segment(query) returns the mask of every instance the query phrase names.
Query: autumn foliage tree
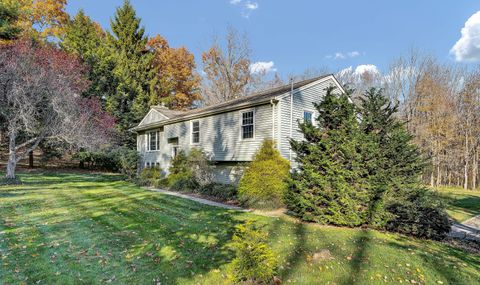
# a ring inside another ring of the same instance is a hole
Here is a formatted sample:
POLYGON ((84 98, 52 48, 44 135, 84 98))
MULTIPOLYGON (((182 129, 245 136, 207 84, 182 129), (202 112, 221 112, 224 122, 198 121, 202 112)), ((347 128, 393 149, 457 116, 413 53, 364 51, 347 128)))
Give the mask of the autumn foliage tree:
POLYGON ((224 45, 222 45, 218 39, 215 39, 212 47, 202 54, 203 70, 205 74, 205 80, 203 88, 203 99, 207 105, 218 103, 237 98, 245 95, 249 93, 262 76, 262 74, 256 75, 252 74, 250 70, 251 60, 251 50, 247 39, 245 35, 240 35, 235 29, 230 28, 226 36, 224 45))
POLYGON ((2 0, 6 6, 17 7, 19 10, 19 16, 16 24, 22 31, 23 36, 26 36, 39 39, 61 38, 64 32, 65 25, 68 24, 69 16, 65 9, 68 0, 2 0))
POLYGON ((155 68, 155 88, 149 101, 149 105, 156 105, 163 102, 169 109, 184 110, 190 108, 195 101, 200 99, 200 77, 195 71, 196 66, 194 56, 185 47, 175 48, 170 47, 167 41, 159 35, 149 39, 147 45, 150 51, 154 54, 153 65, 155 68))
POLYGON ((15 169, 18 162, 38 147, 41 142, 50 139, 60 140, 68 144, 85 148, 92 148, 99 147, 108 143, 114 123, 113 118, 102 111, 100 103, 94 99, 84 99, 80 95, 89 85, 83 74, 84 68, 77 58, 55 48, 48 46, 36 45, 29 41, 17 41, 12 44, 0 46, 0 120, 7 133, 9 155, 6 174, 7 178, 15 178, 15 169))

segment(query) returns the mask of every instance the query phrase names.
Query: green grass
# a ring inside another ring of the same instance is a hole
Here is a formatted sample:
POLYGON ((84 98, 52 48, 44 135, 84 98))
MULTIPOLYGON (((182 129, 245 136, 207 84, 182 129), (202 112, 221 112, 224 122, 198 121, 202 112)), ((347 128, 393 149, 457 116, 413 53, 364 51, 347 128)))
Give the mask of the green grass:
POLYGON ((458 187, 439 187, 435 189, 439 192, 439 193, 445 200, 448 206, 447 209, 448 214, 455 220, 458 222, 463 222, 477 215, 480 215, 480 190, 466 190, 462 188, 458 187))
POLYGON ((467 253, 438 242, 420 240, 368 230, 329 227, 300 223, 289 217, 272 218, 210 207, 186 200, 144 190, 113 175, 63 174, 26 174, 21 176, 24 185, 0 187, 0 284, 156 284, 225 284, 229 264, 233 257, 229 244, 235 225, 250 217, 264 225, 269 234, 269 240, 281 266, 278 273, 284 284, 397 284, 414 281, 418 284, 478 284, 480 280, 480 256, 467 253), (334 259, 313 261, 312 256, 323 249, 329 249, 334 259))

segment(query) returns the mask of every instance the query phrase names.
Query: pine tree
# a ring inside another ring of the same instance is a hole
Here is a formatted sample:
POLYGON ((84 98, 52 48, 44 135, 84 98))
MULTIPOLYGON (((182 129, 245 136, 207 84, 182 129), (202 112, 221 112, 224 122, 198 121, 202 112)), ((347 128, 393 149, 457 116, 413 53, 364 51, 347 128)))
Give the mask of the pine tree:
POLYGON ((0 43, 6 41, 14 40, 20 35, 21 29, 16 25, 19 15, 18 7, 8 5, 0 1, 0 43))
POLYGON ((290 143, 298 164, 298 169, 292 176, 292 180, 287 195, 286 202, 289 209, 302 220, 339 225, 356 226, 364 223, 366 218, 369 198, 368 185, 365 178, 365 170, 362 166, 362 146, 363 136, 358 124, 355 107, 349 100, 348 96, 344 94, 339 95, 329 88, 324 98, 319 104, 314 104, 319 114, 317 120, 319 125, 308 123, 302 123, 298 126, 306 139, 298 141, 292 139, 290 143))
POLYGON ((107 108, 116 118, 121 130, 124 131, 138 123, 143 116, 147 113, 149 108, 148 101, 153 84, 154 72, 152 65, 153 54, 147 51, 146 46, 147 42, 147 38, 144 34, 144 28, 139 26, 141 19, 137 17, 134 9, 128 0, 126 0, 121 8, 117 8, 114 18, 111 21, 111 28, 112 34, 108 35, 111 52, 114 58, 115 66, 113 72, 117 80, 116 91, 107 98, 107 108))
POLYGON ((422 185, 421 176, 427 165, 418 147, 412 143, 413 136, 408 133, 402 122, 395 118, 398 109, 396 105, 392 105, 389 99, 383 96, 381 89, 370 88, 360 100, 360 126, 365 136, 365 144, 370 146, 368 151, 364 151, 363 158, 371 193, 367 221, 371 226, 429 238, 442 238, 450 228, 447 216, 443 207, 437 198, 427 189, 422 185))
POLYGON ((411 143, 412 137, 406 130, 403 125, 395 116, 398 110, 398 106, 391 103, 389 99, 383 96, 381 89, 371 88, 364 93, 363 97, 358 98, 360 102, 359 114, 361 118, 360 122, 360 126, 365 135, 365 143, 369 143, 368 151, 363 154, 364 164, 368 174, 368 179, 372 193, 369 209, 368 223, 374 226, 382 226, 390 219, 392 215, 386 211, 385 207, 388 199, 395 196, 402 195, 399 193, 405 189, 416 188, 420 183, 420 178, 425 166, 425 162, 422 158, 420 151, 415 145, 411 143))
POLYGON ((113 59, 105 42, 106 34, 99 25, 86 16, 83 10, 80 10, 71 22, 70 21, 65 30, 65 35, 60 45, 66 52, 77 54, 89 68, 88 77, 91 83, 90 87, 82 94, 86 97, 96 97, 103 100, 111 94, 115 92, 115 79, 112 70, 114 67, 113 59))

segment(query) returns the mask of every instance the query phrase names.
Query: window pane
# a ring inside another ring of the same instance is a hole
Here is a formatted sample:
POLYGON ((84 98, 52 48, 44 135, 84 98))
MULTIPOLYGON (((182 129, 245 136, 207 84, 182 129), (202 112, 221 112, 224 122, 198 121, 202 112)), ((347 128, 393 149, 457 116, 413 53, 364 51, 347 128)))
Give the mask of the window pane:
POLYGON ((197 133, 193 133, 193 136, 192 141, 194 143, 199 143, 200 139, 199 132, 195 132, 197 133))
POLYGON ((242 126, 242 138, 245 139, 253 138, 254 131, 253 126, 253 125, 242 126))
POLYGON ((155 132, 150 132, 149 135, 150 133, 149 139, 150 141, 149 142, 150 150, 156 150, 157 142, 157 133, 155 132))
POLYGON ((198 132, 199 130, 199 123, 197 120, 195 123, 194 121, 192 125, 193 127, 193 132, 198 132))
POLYGON ((304 122, 307 122, 312 123, 312 113, 307 111, 304 111, 304 122))
POLYGON ((192 143, 199 143, 200 139, 200 130, 199 121, 195 121, 193 122, 192 123, 192 143))
POLYGON ((253 111, 248 112, 242 113, 242 125, 246 125, 253 124, 253 111))

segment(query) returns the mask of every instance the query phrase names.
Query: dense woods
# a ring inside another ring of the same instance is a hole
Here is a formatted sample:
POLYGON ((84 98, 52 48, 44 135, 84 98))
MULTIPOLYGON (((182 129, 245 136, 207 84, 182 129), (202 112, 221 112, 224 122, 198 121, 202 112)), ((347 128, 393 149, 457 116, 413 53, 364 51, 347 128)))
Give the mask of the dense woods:
POLYGON ((375 86, 383 88, 384 94, 400 106, 395 116, 405 121, 408 130, 414 137, 414 141, 421 149, 424 156, 429 161, 430 165, 423 173, 424 182, 432 186, 450 185, 473 189, 478 188, 478 165, 480 129, 480 69, 468 69, 464 66, 440 63, 432 56, 424 55, 417 51, 412 51, 407 55, 394 60, 390 68, 385 74, 366 72, 360 76, 351 72, 341 72, 337 75, 341 81, 355 89, 353 97, 358 99, 362 97, 362 93, 370 87, 375 86))

